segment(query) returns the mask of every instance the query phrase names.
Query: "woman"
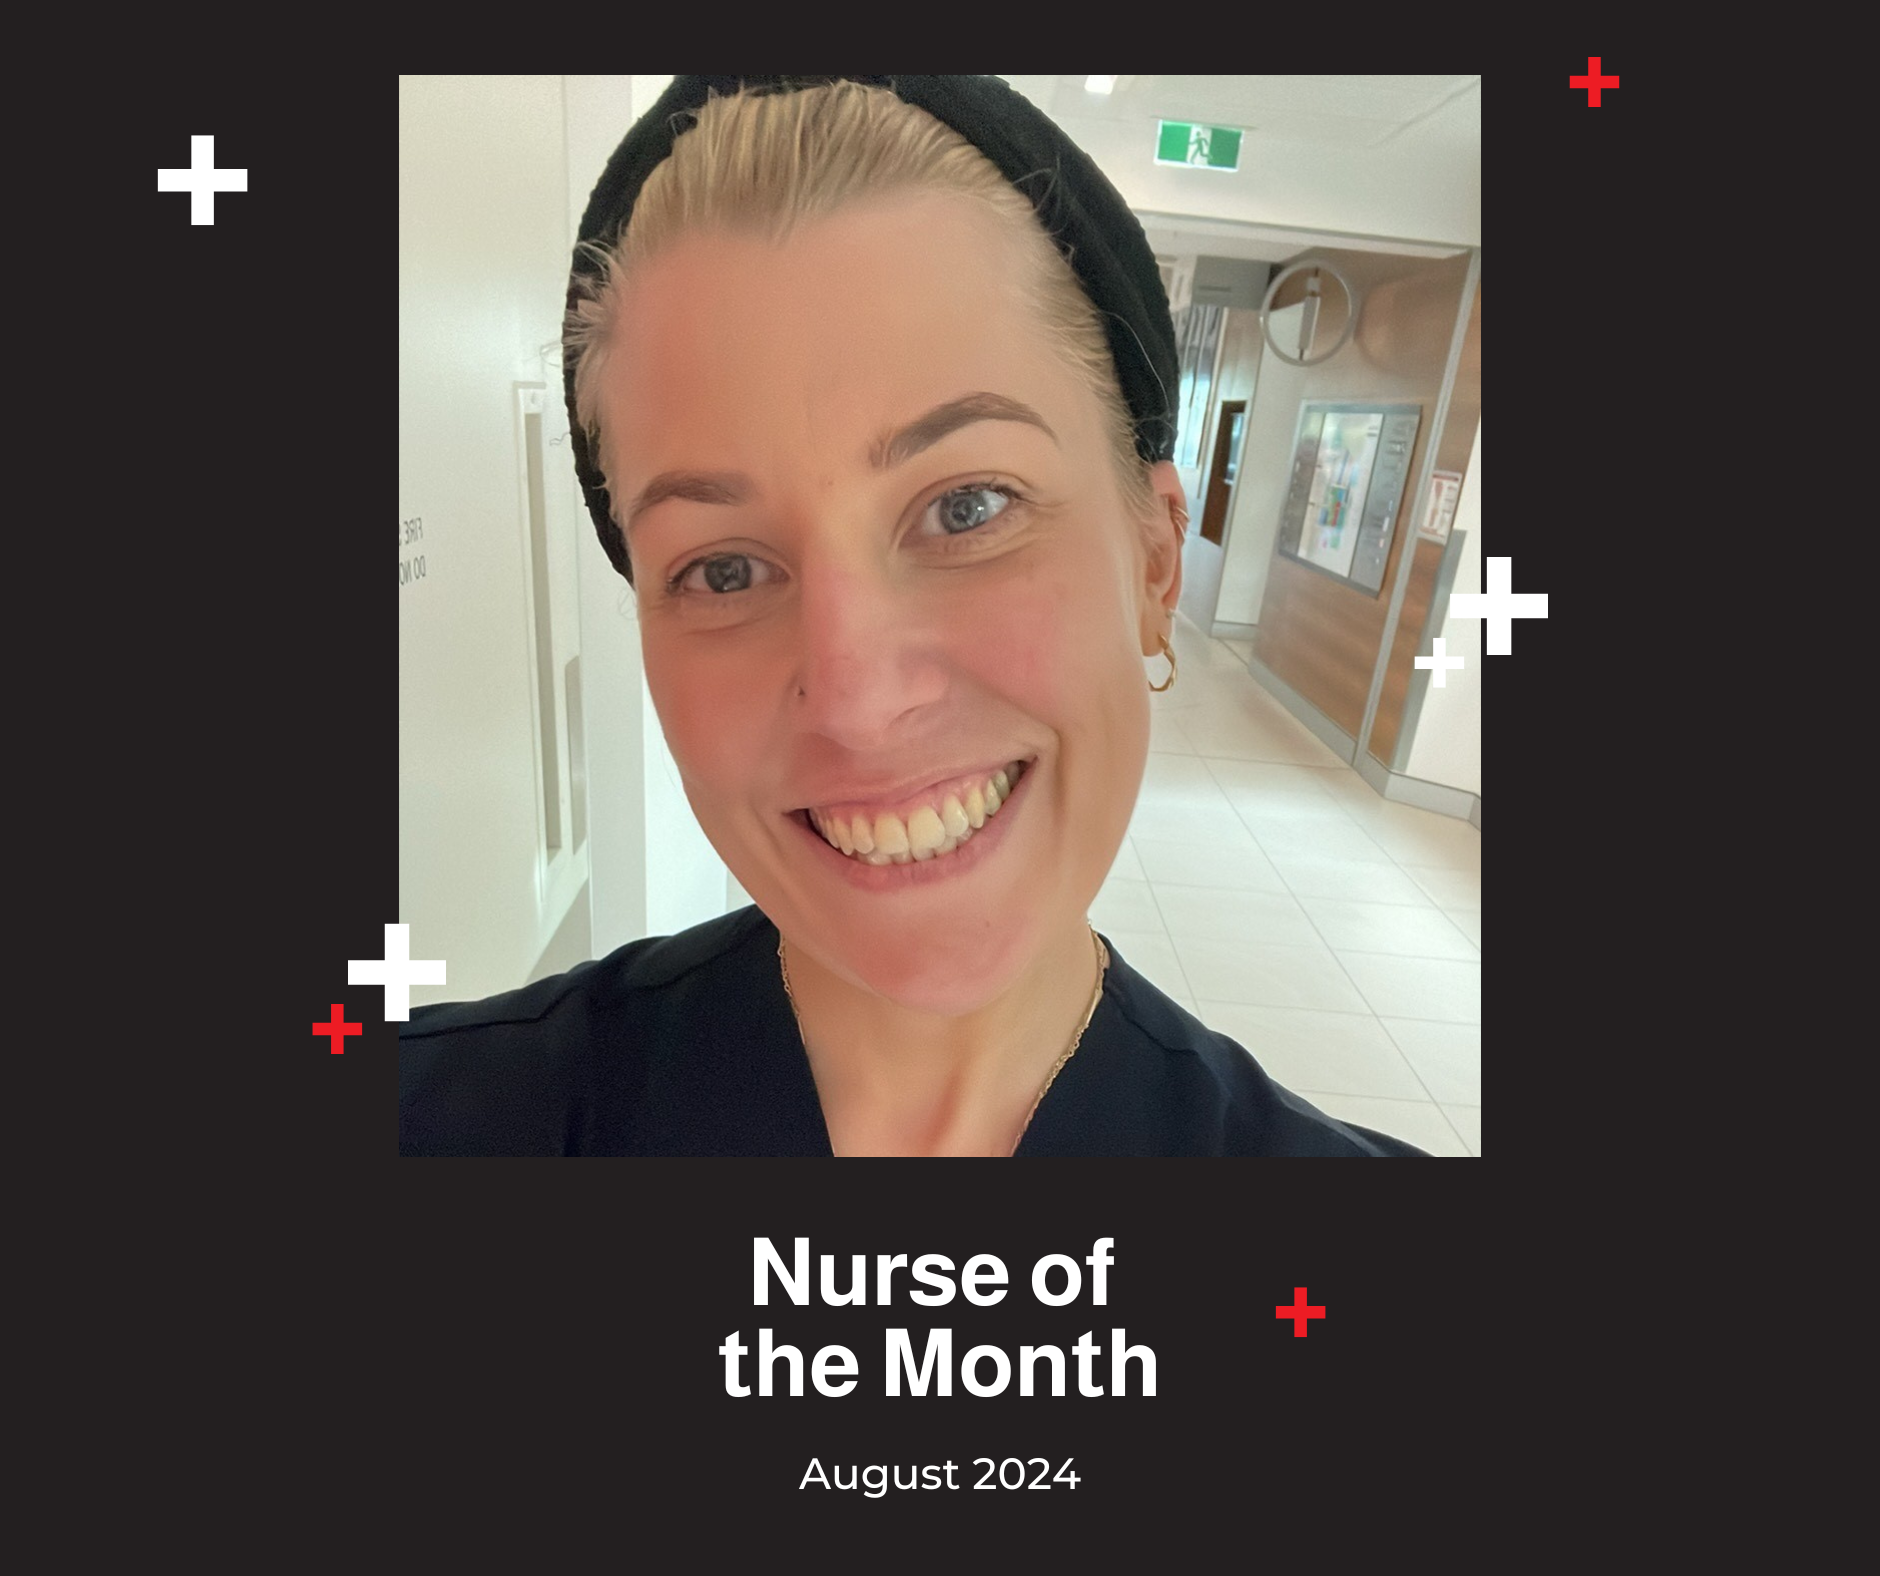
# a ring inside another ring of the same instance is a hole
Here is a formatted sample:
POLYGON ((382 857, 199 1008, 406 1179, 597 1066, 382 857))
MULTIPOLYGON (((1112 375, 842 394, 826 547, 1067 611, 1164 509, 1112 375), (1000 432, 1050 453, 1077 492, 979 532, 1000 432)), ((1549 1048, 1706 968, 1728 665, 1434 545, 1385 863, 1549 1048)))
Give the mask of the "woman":
POLYGON ((1243 1049, 1203 1028, 1117 959, 1084 918, 1122 843, 1147 759, 1149 715, 1143 656, 1167 658, 1187 512, 1171 455, 1174 337, 1152 254, 1118 193, 1048 120, 994 78, 758 79, 680 77, 620 146, 589 203, 570 291, 566 377, 577 464, 603 547, 637 594, 648 686, 700 825, 757 906, 485 1003, 418 1010, 401 1043, 401 1145, 407 1153, 854 1154, 1417 1154, 1406 1145, 1334 1121, 1269 1082, 1243 1049))

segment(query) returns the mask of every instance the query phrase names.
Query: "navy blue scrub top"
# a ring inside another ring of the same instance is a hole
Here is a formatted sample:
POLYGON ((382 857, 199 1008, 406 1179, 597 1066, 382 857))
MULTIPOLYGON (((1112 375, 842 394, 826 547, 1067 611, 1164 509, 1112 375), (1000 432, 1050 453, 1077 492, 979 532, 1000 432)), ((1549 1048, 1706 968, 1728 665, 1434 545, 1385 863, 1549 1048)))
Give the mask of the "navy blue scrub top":
MULTIPOLYGON (((400 1034, 400 1153, 405 1155, 832 1156, 809 1062, 780 979, 777 929, 756 907, 748 907, 673 936, 638 941, 572 971, 484 1001, 415 1008, 400 1034)), ((1330 1117, 1270 1080, 1246 1049, 1203 1025, 1135 972, 1105 937, 1110 956, 1101 998, 1077 1051, 1051 1085, 1020 1142, 1016 1156, 1420 1156, 1412 1145, 1330 1117)))

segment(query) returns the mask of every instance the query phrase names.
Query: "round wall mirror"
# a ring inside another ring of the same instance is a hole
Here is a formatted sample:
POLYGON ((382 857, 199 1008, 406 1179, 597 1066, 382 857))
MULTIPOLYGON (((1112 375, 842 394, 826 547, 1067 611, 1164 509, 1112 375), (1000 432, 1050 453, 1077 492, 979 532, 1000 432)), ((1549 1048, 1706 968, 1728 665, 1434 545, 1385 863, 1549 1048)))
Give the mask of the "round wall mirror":
POLYGON ((1272 276, 1260 309, 1262 331, 1268 345, 1284 362, 1303 367, 1322 363, 1337 353, 1351 338, 1358 316, 1358 298, 1344 275, 1330 262, 1302 260, 1290 264, 1272 276))

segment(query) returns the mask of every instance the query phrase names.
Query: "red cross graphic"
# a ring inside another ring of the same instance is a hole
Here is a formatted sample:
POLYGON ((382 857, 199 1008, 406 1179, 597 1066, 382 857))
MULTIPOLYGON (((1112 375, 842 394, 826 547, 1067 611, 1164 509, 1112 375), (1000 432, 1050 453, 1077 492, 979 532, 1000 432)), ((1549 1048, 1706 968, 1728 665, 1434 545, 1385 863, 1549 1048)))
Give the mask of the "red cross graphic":
POLYGON ((1324 1305, 1310 1305, 1306 1303, 1306 1287, 1296 1287, 1294 1305, 1276 1305, 1276 1317, 1293 1319, 1295 1323, 1294 1337, 1303 1337, 1308 1334, 1307 1321, 1314 1318, 1321 1319, 1325 1317, 1324 1305))
POLYGON ((314 1035, 325 1034, 329 1036, 331 1053, 343 1054, 343 1037, 362 1034, 362 1024, 345 1022, 343 1004, 335 1003, 331 1005, 331 1021, 324 1023, 316 1022, 311 1025, 314 1035))
POLYGON ((1621 80, 1615 76, 1607 77, 1601 75, 1601 57, 1589 57, 1588 75, 1570 77, 1570 88, 1584 88, 1588 93, 1588 107, 1600 107, 1602 88, 1618 88, 1621 80))

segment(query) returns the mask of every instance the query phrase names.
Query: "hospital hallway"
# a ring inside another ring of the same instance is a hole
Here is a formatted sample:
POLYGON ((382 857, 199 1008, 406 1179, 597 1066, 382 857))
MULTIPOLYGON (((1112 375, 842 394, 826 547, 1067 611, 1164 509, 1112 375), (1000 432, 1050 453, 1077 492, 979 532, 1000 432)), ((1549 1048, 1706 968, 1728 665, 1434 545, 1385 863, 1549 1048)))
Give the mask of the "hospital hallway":
MULTIPOLYGON (((1157 354, 1109 335, 1138 458, 1172 467, 1183 498, 1173 686, 1150 695, 1151 747, 1132 821, 1089 918, 1148 983, 1251 1054, 1274 1081, 1327 1113, 1442 1156, 1481 1156, 1481 855, 1484 668, 1547 647, 1545 564, 1484 533, 1480 76, 1008 75, 1003 85, 1093 161, 1120 203, 1112 217, 1157 354)), ((413 957, 447 961, 448 983, 414 985, 414 1004, 479 1000, 712 920, 750 901, 695 815, 680 761, 701 748, 697 717, 739 716, 744 738, 762 738, 749 699, 796 694, 782 676, 738 676, 723 702, 687 702, 670 740, 649 682, 642 593, 620 577, 615 527, 595 518, 572 463, 562 333, 581 221, 624 135, 675 83, 659 74, 400 77, 399 904, 413 957)), ((764 290, 737 278, 708 319, 742 325, 724 376, 740 397, 701 399, 683 466, 744 475, 789 445, 755 436, 762 377, 816 363, 813 341, 761 359, 764 290)), ((870 635, 869 669, 904 635, 946 671, 976 672, 952 647, 957 628, 912 599, 870 635)), ((752 557, 789 571, 800 521, 760 509, 693 562, 752 557)), ((868 415, 884 432, 1000 385, 976 364, 940 387, 868 415)), ((960 455, 920 484, 981 492, 1018 461, 961 440, 960 455)), ((856 528, 880 533, 882 565, 912 564, 914 493, 856 528)), ((879 583, 911 598, 939 593, 911 570, 879 583)), ((1013 642, 1031 622, 1024 607, 983 626, 1013 642)), ((998 670, 999 700, 1024 710, 1024 686, 998 670)), ((1158 655, 1141 664, 1151 689, 1169 673, 1158 655)), ((1561 107, 1585 112, 1561 71, 1561 107)))
POLYGON ((1271 1076, 1329 1114, 1403 1138, 1436 1155, 1481 1155, 1481 832, 1468 821, 1384 799, 1251 677, 1247 643, 1211 638, 1184 618, 1177 623, 1178 683, 1153 699, 1151 751, 1143 788, 1122 852, 1090 915, 1136 969, 1208 1025, 1246 1046, 1271 1076))

